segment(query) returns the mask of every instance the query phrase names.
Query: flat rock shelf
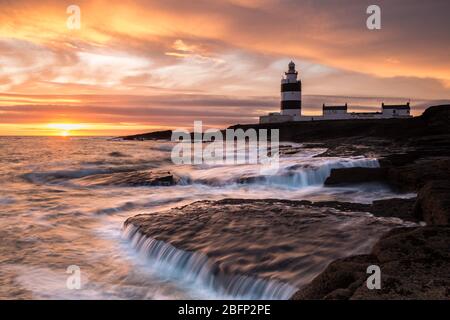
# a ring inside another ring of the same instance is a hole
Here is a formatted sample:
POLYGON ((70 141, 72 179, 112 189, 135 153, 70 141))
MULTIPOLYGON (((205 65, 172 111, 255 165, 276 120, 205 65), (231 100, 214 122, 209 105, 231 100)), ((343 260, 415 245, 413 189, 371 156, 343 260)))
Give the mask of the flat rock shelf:
POLYGON ((218 201, 199 201, 186 206, 165 211, 139 215, 129 218, 125 223, 125 234, 132 242, 134 247, 144 253, 150 261, 165 269, 172 268, 182 277, 198 282, 215 290, 220 296, 230 298, 273 299, 288 299, 300 288, 311 282, 331 261, 351 255, 369 253, 372 247, 381 234, 395 227, 414 225, 395 218, 376 217, 369 213, 346 211, 302 201, 225 199, 218 201))

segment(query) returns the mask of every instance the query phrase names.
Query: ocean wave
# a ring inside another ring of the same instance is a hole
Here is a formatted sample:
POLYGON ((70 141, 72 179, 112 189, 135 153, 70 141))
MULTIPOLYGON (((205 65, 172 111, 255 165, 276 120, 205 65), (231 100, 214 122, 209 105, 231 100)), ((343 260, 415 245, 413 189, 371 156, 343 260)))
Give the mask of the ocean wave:
POLYGON ((57 183, 71 180, 82 179, 92 177, 92 179, 100 177, 104 178, 113 176, 116 174, 123 174, 138 175, 138 173, 143 171, 149 167, 141 166, 125 165, 123 166, 110 167, 98 168, 84 168, 68 170, 55 170, 39 172, 32 172, 26 173, 21 175, 22 178, 28 182, 38 184, 53 183, 57 183))
POLYGON ((298 289, 290 284, 285 283, 275 280, 259 278, 244 275, 234 274, 226 274, 204 254, 194 252, 190 252, 178 249, 170 244, 142 235, 135 226, 128 224, 123 231, 123 237, 131 242, 132 246, 147 258, 155 269, 160 271, 166 276, 181 279, 186 282, 190 282, 198 286, 216 293, 217 297, 237 299, 268 300, 285 300, 291 297, 298 289))
POLYGON ((97 174, 104 174, 114 172, 110 169, 79 169, 77 170, 59 170, 43 172, 36 172, 26 173, 22 175, 25 180, 32 183, 37 183, 39 184, 44 183, 57 182, 62 180, 75 179, 97 174))
POLYGON ((189 177, 192 183, 203 184, 215 186, 222 186, 230 184, 253 184, 294 188, 300 188, 323 185, 325 181, 329 176, 332 169, 355 167, 379 167, 379 163, 377 159, 370 159, 362 158, 360 159, 350 159, 326 160, 321 163, 313 165, 306 163, 285 164, 285 167, 281 167, 276 174, 270 175, 262 175, 254 168, 239 170, 239 167, 232 168, 227 167, 207 169, 202 171, 192 172, 193 176, 189 177))
POLYGON ((141 171, 119 172, 114 173, 91 175, 72 181, 82 186, 123 186, 128 187, 151 186, 170 186, 187 183, 183 179, 174 174, 169 171, 163 170, 145 170, 141 171))

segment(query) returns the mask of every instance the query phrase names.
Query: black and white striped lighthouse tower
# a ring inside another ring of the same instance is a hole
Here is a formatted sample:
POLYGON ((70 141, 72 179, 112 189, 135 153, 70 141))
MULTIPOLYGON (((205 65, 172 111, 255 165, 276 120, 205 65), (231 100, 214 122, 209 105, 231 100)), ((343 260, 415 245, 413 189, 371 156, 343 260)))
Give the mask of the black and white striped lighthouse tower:
POLYGON ((295 69, 295 63, 291 61, 289 64, 289 68, 288 72, 285 72, 285 77, 281 81, 281 115, 297 116, 301 116, 301 81, 297 79, 298 73, 295 69))

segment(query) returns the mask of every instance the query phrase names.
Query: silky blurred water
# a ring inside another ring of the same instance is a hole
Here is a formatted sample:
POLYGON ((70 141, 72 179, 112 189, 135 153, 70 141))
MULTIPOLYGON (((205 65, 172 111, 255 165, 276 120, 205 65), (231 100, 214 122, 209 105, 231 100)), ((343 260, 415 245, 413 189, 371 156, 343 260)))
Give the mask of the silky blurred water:
POLYGON ((353 166, 377 166, 376 159, 351 158, 347 159, 313 157, 324 151, 320 149, 305 149, 297 154, 282 157, 278 175, 271 177, 258 177, 260 170, 257 165, 225 166, 190 165, 174 166, 170 160, 171 143, 151 141, 115 141, 107 138, 13 137, 0 137, 0 299, 32 299, 172 299, 221 298, 219 294, 201 286, 166 275, 136 253, 128 240, 121 237, 122 224, 128 217, 145 212, 153 212, 204 199, 241 198, 265 198, 351 201, 369 203, 375 199, 392 197, 394 193, 384 186, 374 185, 340 188, 323 188, 323 182, 331 168, 353 166), (81 183, 95 174, 109 175, 119 172, 153 169, 162 169, 177 173, 186 183, 174 186, 138 186, 130 187, 115 185, 92 186, 81 183), (82 290, 69 290, 66 286, 66 267, 76 265, 81 268, 82 290))

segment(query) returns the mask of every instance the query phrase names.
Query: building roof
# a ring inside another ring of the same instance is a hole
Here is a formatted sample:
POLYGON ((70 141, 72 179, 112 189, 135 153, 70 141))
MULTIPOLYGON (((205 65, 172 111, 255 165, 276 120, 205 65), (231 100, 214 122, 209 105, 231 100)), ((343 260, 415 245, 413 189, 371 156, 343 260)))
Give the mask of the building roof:
POLYGON ((288 66, 289 70, 288 68, 288 72, 285 72, 285 75, 294 74, 298 74, 298 73, 295 69, 295 63, 292 61, 291 61, 288 66))
POLYGON ((378 115, 383 113, 380 112, 351 112, 351 114, 356 115, 378 115))
POLYGON ((344 105, 327 106, 324 103, 323 105, 323 110, 347 110, 347 103, 344 105))
POLYGON ((382 108, 385 109, 394 109, 405 110, 409 110, 410 108, 410 104, 408 101, 408 103, 400 105, 389 105, 382 103, 382 108))

